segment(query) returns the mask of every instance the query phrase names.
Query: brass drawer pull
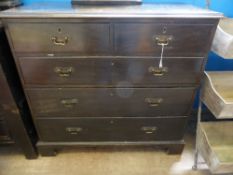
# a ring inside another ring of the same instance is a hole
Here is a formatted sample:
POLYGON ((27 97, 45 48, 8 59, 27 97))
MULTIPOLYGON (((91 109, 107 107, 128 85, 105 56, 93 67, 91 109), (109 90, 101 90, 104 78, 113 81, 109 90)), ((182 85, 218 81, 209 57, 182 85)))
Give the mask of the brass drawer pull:
POLYGON ((61 77, 68 77, 74 72, 74 68, 72 67, 55 67, 54 70, 55 74, 56 73, 61 77))
POLYGON ((156 132, 157 128, 158 127, 152 126, 144 126, 140 128, 142 129, 141 130, 147 134, 151 134, 156 132))
POLYGON ((68 37, 64 37, 64 39, 59 39, 59 38, 55 36, 56 37, 51 37, 51 39, 54 45, 61 46, 65 46, 68 42, 69 41, 68 37))
POLYGON ((157 45, 162 46, 162 45, 165 46, 169 45, 169 42, 174 38, 170 35, 157 35, 153 36, 154 41, 156 41, 157 45))
POLYGON ((78 99, 63 99, 62 101, 61 99, 61 104, 65 107, 70 108, 74 107, 78 102, 78 99))
MULTIPOLYGON (((169 45, 169 43, 173 38, 173 36, 169 35, 155 35, 154 37, 153 35, 153 39, 157 44, 157 45, 161 46, 161 51, 160 55, 159 68, 162 69, 163 67, 163 62, 164 52, 164 48, 169 45)), ((161 75, 159 74, 163 75, 163 72, 155 74, 156 75, 161 75)))
POLYGON ((166 73, 168 72, 168 68, 166 67, 162 67, 162 68, 150 66, 148 69, 149 72, 151 73, 155 76, 162 76, 166 73))
POLYGON ((72 135, 76 135, 82 131, 82 128, 78 127, 68 127, 66 128, 66 132, 67 132, 72 135))
POLYGON ((163 99, 161 98, 145 98, 145 102, 148 103, 149 106, 152 107, 158 107, 163 101, 163 99))

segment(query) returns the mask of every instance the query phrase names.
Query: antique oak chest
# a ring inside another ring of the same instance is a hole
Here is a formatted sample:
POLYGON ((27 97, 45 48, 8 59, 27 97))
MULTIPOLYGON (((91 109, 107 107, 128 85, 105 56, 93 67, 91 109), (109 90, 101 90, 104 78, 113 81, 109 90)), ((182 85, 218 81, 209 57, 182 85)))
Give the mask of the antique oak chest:
POLYGON ((6 31, 29 105, 33 116, 33 120, 39 136, 38 149, 42 155, 54 155, 55 151, 67 146, 124 145, 158 145, 167 148, 170 153, 181 153, 184 144, 183 136, 188 116, 192 107, 195 92, 199 84, 213 36, 221 14, 187 5, 172 5, 146 4, 135 6, 102 6, 95 7, 79 6, 73 7, 69 4, 61 3, 54 3, 50 4, 34 4, 13 9, 0 13, 6 31))

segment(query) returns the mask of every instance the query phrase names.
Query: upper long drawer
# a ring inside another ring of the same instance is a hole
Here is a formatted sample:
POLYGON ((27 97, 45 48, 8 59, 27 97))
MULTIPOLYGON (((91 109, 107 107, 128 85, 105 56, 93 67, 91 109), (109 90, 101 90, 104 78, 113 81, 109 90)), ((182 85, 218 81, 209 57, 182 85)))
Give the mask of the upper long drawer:
POLYGON ((211 25, 203 25, 181 24, 160 24, 144 23, 146 24, 138 23, 119 23, 115 25, 115 37, 114 35, 115 43, 115 51, 120 55, 139 55, 160 56, 162 49, 162 44, 164 44, 164 56, 205 56, 209 50, 210 44, 212 38, 212 34, 215 28, 211 25))
POLYGON ((145 87, 152 86, 150 87, 173 86, 192 86, 199 82, 201 72, 204 58, 163 58, 163 68, 159 68, 159 58, 106 58, 69 58, 65 57, 61 58, 48 58, 26 57, 18 59, 22 74, 22 78, 25 85, 29 87, 36 86, 36 87, 41 86, 91 86, 95 87, 100 86, 135 87, 145 87))
POLYGON ((21 53, 34 53, 47 54, 66 53, 73 54, 71 53, 86 55, 101 54, 105 54, 110 51, 109 24, 105 23, 9 23, 8 27, 12 42, 14 50, 21 53))

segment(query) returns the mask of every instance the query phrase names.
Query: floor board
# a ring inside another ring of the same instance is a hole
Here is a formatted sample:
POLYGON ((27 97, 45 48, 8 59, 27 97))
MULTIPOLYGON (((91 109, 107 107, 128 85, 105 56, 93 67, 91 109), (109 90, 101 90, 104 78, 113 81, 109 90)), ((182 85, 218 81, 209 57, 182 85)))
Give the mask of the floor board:
POLYGON ((68 149, 61 152, 55 157, 40 157, 35 160, 26 160, 19 150, 12 147, 0 147, 0 175, 72 175, 211 175, 204 165, 200 171, 192 171, 193 158, 194 136, 188 133, 185 137, 186 145, 182 155, 167 155, 164 151, 152 148, 139 148, 141 149, 112 147, 107 149, 100 148, 86 149, 68 149))

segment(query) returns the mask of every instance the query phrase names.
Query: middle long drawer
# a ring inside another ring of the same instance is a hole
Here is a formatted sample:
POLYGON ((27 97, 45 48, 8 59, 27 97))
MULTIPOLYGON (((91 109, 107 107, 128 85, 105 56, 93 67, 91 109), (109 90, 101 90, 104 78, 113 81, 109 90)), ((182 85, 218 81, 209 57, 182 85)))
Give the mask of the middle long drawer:
POLYGON ((63 58, 48 58, 19 58, 19 62, 24 83, 27 87, 50 86, 54 87, 59 86, 67 87, 74 86, 93 86, 91 87, 106 86, 137 87, 153 87, 170 86, 168 87, 177 86, 188 86, 197 84, 199 80, 204 58, 163 58, 163 68, 159 69, 159 62, 160 58, 142 58, 144 57, 136 58, 63 58))
POLYGON ((26 90, 30 104, 31 109, 34 117, 65 117, 63 116, 72 117, 135 117, 142 116, 146 117, 163 116, 187 116, 192 104, 195 88, 33 88, 26 90))

